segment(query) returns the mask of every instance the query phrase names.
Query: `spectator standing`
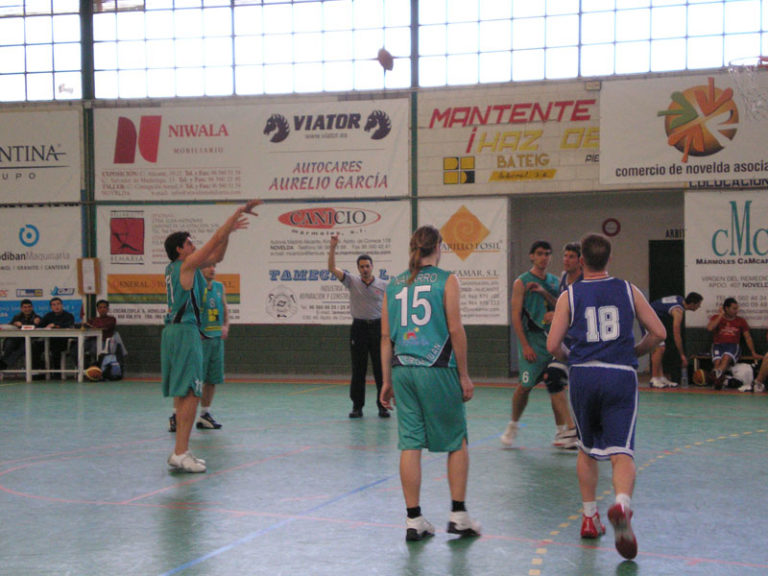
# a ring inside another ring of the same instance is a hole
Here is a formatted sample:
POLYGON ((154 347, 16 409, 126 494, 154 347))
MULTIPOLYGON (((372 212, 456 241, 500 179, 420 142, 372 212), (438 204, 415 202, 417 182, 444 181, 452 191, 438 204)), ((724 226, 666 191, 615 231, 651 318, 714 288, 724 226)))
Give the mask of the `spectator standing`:
POLYGON ((665 328, 639 289, 628 282, 610 277, 606 269, 611 253, 611 242, 603 235, 589 234, 581 242, 584 279, 572 285, 558 299, 547 343, 548 350, 560 360, 568 363, 570 370, 570 399, 578 430, 580 450, 577 459, 577 472, 583 504, 581 538, 597 538, 605 532, 597 510, 596 493, 599 475, 598 460, 611 460, 615 503, 608 509, 608 517, 614 528, 616 549, 626 559, 634 558, 637 553, 637 541, 631 526, 632 511, 631 504, 635 481, 634 445, 638 395, 637 370, 637 357, 648 352, 667 336, 665 328), (647 333, 636 345, 632 329, 636 318, 647 333), (563 343, 567 337, 570 348, 565 350, 563 343))
POLYGON ((368 359, 370 355, 377 391, 376 400, 380 418, 390 417, 389 411, 379 402, 382 385, 381 350, 381 328, 382 302, 387 283, 383 280, 374 276, 372 258, 365 253, 357 257, 357 265, 359 276, 354 276, 337 267, 335 254, 339 241, 339 235, 331 235, 328 259, 328 269, 348 289, 350 298, 350 310, 353 320, 350 332, 350 346, 352 366, 352 373, 350 385, 350 398, 352 402, 352 410, 349 414, 349 418, 362 418, 365 401, 365 387, 368 359))

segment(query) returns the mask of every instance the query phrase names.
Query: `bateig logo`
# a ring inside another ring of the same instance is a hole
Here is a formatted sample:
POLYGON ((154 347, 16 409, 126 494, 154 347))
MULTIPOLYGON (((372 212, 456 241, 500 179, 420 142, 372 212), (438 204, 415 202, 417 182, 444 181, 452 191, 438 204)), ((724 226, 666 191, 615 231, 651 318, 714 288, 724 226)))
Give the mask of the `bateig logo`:
MULTIPOLYGON (((293 131, 298 132, 334 132, 360 130, 370 134, 371 140, 380 140, 386 137, 391 131, 391 121, 387 113, 381 110, 375 110, 368 115, 364 125, 361 125, 362 115, 358 113, 339 113, 308 115, 293 115, 293 131)), ((264 135, 270 136, 269 141, 277 144, 287 139, 291 132, 291 125, 287 118, 280 114, 271 114, 267 120, 263 131, 264 135)))
POLYGON ((330 207, 318 207, 296 210, 282 214, 278 218, 280 223, 293 227, 315 229, 339 229, 371 225, 381 219, 381 215, 373 211, 360 208, 330 207))
MULTIPOLYGON (((768 228, 762 227, 753 227, 752 219, 751 200, 743 202, 741 211, 736 201, 730 201, 729 226, 715 230, 711 239, 712 252, 719 257, 750 256, 765 256, 768 252, 768 228)), ((766 216, 761 213, 762 218, 766 216)))

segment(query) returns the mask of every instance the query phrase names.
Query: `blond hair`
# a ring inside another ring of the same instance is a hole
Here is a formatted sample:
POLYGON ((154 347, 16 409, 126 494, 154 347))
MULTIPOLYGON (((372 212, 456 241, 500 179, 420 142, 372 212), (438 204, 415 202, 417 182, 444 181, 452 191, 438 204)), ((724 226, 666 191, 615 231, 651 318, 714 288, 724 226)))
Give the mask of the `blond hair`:
POLYGON ((409 266, 410 276, 408 280, 408 284, 412 283, 421 269, 421 259, 432 255, 437 249, 442 241, 441 235, 437 228, 431 225, 427 225, 419 228, 415 231, 410 240, 409 251, 409 266))

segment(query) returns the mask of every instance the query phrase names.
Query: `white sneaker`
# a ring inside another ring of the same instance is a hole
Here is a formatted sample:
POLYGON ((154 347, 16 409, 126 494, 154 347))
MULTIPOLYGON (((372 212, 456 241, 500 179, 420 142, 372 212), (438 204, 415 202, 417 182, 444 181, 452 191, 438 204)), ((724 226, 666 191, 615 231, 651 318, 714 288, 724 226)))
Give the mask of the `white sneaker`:
POLYGON ((504 432, 500 437, 500 441, 505 448, 511 448, 513 445, 516 438, 519 427, 517 423, 510 421, 507 426, 504 432))
POLYGON ((662 377, 661 379, 663 383, 665 383, 667 387, 671 388, 675 388, 679 387, 679 383, 668 380, 666 377, 662 377))
POLYGON ((761 382, 757 381, 754 381, 753 390, 754 392, 761 393, 765 392, 765 384, 761 382))
POLYGON ((172 470, 191 473, 199 473, 206 472, 206 467, 204 461, 196 458, 188 451, 180 455, 173 453, 168 459, 168 465, 172 470))
POLYGON ((457 534, 464 536, 480 536, 482 528, 480 523, 473 520, 465 510, 460 512, 451 512, 447 529, 447 533, 457 534))
POLYGON ((576 429, 572 428, 557 432, 552 445, 558 448, 567 450, 576 449, 578 445, 578 439, 576 429))
POLYGON ((738 388, 739 393, 740 392, 752 392, 753 388, 752 384, 745 384, 738 388))
POLYGON ((418 541, 435 534, 435 527, 422 516, 419 516, 415 518, 406 518, 406 541, 418 541))
POLYGON ((662 389, 667 387, 667 384, 665 383, 663 378, 651 378, 650 383, 651 388, 653 388, 662 389))

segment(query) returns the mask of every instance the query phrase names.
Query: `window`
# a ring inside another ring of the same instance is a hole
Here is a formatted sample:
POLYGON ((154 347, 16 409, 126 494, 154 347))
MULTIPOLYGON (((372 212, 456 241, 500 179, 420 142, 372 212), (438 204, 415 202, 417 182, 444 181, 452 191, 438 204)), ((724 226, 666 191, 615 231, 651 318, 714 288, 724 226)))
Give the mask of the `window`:
POLYGON ((0 101, 76 100, 83 98, 83 73, 98 98, 165 98, 379 90, 411 88, 411 59, 416 58, 417 85, 423 87, 577 78, 722 67, 735 59, 768 53, 768 3, 760 0, 530 0, 511 2, 496 0, 419 0, 418 24, 411 21, 411 0, 94 0, 92 20, 84 22, 88 38, 92 24, 93 43, 91 51, 81 49, 83 17, 79 14, 80 0, 0 0, 0 101), (385 71, 377 60, 378 50, 384 46, 395 58, 393 71, 385 71), (418 40, 418 50, 411 46, 414 32, 418 40))
POLYGON ((82 87, 79 0, 29 0, 22 2, 16 1, 0 1, 0 99, 4 101, 33 101, 74 100, 82 98, 82 87))

